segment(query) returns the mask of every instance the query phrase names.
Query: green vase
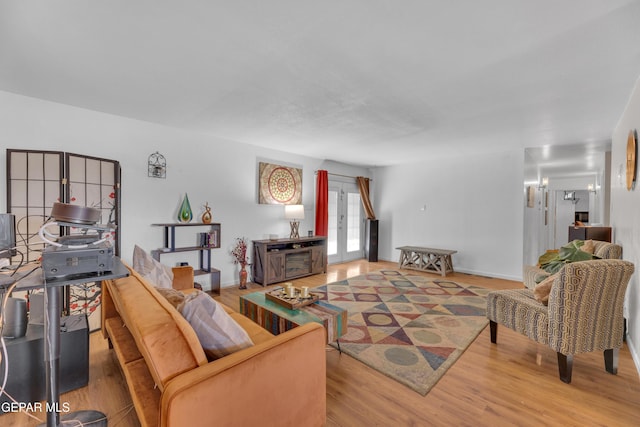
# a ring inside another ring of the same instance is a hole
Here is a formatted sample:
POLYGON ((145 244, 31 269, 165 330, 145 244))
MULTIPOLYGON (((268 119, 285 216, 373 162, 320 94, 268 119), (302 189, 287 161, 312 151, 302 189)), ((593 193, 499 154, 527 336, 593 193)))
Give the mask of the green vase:
POLYGON ((178 218, 179 222, 187 223, 191 221, 193 219, 193 215, 187 193, 185 196, 178 214, 178 218))

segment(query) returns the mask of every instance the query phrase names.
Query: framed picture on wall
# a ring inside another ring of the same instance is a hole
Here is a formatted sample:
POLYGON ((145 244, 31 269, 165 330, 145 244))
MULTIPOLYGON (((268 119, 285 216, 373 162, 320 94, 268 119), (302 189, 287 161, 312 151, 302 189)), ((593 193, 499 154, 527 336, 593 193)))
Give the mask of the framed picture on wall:
POLYGON ((533 208, 535 203, 535 190, 533 186, 528 186, 527 189, 527 207, 529 208, 533 208))
POLYGON ((302 204, 302 169, 298 168, 283 166, 271 163, 259 162, 259 180, 258 184, 259 192, 259 204, 273 204, 296 205, 302 204))

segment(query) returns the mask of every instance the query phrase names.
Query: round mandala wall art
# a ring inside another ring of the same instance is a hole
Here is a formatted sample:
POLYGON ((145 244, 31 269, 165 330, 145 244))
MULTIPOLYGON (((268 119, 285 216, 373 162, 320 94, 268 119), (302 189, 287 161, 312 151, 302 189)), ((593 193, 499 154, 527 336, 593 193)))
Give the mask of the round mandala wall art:
POLYGON ((260 162, 259 165, 259 204, 301 204, 302 198, 302 169, 295 168, 260 162))

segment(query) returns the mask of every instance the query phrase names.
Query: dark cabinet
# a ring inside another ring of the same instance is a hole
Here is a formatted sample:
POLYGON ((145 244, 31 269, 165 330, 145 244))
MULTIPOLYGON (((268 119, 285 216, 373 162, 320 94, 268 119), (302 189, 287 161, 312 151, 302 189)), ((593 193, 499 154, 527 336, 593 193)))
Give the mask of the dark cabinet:
POLYGON ((596 240, 608 242, 611 242, 612 238, 612 231, 611 227, 587 226, 569 226, 569 242, 576 240, 596 240))

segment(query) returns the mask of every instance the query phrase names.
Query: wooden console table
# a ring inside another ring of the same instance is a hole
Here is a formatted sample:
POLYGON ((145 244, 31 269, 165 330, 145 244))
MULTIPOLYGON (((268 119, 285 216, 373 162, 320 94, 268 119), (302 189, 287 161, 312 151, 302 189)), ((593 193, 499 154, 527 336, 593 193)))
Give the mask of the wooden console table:
POLYGON ((253 241, 253 262, 252 267, 253 281, 264 286, 313 274, 326 273, 327 259, 327 250, 326 237, 317 236, 295 239, 257 240, 253 241))
POLYGON ((395 248, 401 251, 399 262, 399 268, 404 268, 436 273, 440 273, 443 276, 450 272, 454 272, 451 254, 458 253, 454 250, 447 250, 422 247, 407 246, 395 248))

